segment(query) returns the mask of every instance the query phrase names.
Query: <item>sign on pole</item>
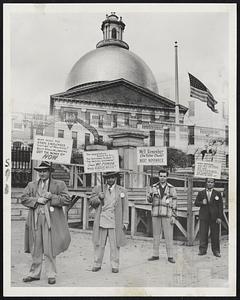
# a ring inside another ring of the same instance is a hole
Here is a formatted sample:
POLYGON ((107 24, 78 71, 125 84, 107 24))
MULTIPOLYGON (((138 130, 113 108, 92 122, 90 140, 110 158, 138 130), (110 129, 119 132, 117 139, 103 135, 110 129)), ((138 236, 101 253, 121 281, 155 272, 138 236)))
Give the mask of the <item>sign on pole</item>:
POLYGON ((220 179, 221 177, 221 163, 215 162, 211 162, 197 161, 196 159, 195 164, 195 169, 194 176, 204 178, 211 178, 220 179))
POLYGON ((66 139, 62 138, 57 138, 53 137, 36 135, 34 141, 32 156, 32 159, 37 160, 48 161, 56 163, 66 164, 70 164, 71 157, 72 151, 72 146, 73 140, 66 139))
POLYGON ((85 173, 104 172, 115 171, 119 171, 119 162, 118 151, 116 150, 108 150, 104 151, 85 151, 83 152, 84 166, 84 171, 85 173))
POLYGON ((167 165, 167 148, 165 147, 157 147, 153 146, 155 147, 137 147, 137 164, 140 165, 163 165, 163 166, 167 165))

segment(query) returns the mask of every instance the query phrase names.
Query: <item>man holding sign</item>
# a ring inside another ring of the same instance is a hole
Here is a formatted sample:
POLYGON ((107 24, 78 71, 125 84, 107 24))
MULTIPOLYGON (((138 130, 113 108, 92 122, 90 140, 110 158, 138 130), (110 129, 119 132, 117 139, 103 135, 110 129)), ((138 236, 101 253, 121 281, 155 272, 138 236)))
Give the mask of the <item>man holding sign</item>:
POLYGON ((95 186, 90 197, 90 205, 96 209, 94 221, 93 232, 94 254, 94 265, 92 269, 93 273, 99 271, 101 268, 106 242, 108 237, 110 245, 110 258, 112 270, 113 273, 119 273, 119 255, 120 247, 126 245, 126 240, 125 233, 127 229, 129 221, 128 218, 128 198, 127 191, 122 187, 116 184, 118 173, 116 172, 108 172, 103 175, 106 180, 106 184, 101 189, 101 186, 95 186))
POLYGON ((220 256, 219 227, 220 222, 223 218, 223 203, 221 193, 214 189, 215 182, 213 178, 206 178, 206 188, 198 193, 195 203, 196 206, 200 207, 199 215, 200 221, 200 227, 199 231, 200 237, 200 242, 199 251, 198 255, 204 255, 207 253, 208 243, 208 233, 210 227, 211 237, 211 244, 213 255, 217 257, 221 257, 220 256))
POLYGON ((55 284, 56 280, 56 256, 67 249, 70 243, 71 238, 66 219, 62 207, 70 204, 71 199, 67 189, 66 185, 63 181, 52 179, 51 174, 54 170, 49 162, 43 162, 35 169, 39 174, 40 179, 37 181, 30 182, 25 189, 21 198, 21 203, 29 209, 28 217, 26 221, 25 232, 25 252, 32 254, 32 263, 29 274, 23 278, 23 282, 30 282, 40 279, 44 253, 47 276, 48 276, 48 284, 55 284))
POLYGON ((148 191, 147 198, 148 202, 152 203, 152 213, 153 235, 153 256, 147 260, 152 261, 159 260, 160 235, 163 229, 166 244, 166 248, 168 257, 168 262, 175 263, 173 256, 173 227, 176 215, 176 208, 177 204, 176 202, 177 196, 176 192, 175 187, 167 182, 168 171, 164 170, 159 170, 159 181, 151 187, 148 191))

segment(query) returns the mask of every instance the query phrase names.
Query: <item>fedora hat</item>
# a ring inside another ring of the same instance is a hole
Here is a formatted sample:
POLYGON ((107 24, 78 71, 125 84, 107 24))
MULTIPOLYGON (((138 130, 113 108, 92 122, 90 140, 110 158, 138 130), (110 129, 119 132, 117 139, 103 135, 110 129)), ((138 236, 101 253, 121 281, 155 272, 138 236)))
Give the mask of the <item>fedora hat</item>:
POLYGON ((34 168, 35 170, 39 172, 39 171, 44 170, 48 170, 52 172, 54 171, 54 169, 51 164, 52 163, 46 162, 48 161, 43 161, 39 166, 34 168))
POLYGON ((119 176, 119 172, 107 172, 103 174, 103 176, 104 178, 115 177, 119 176))

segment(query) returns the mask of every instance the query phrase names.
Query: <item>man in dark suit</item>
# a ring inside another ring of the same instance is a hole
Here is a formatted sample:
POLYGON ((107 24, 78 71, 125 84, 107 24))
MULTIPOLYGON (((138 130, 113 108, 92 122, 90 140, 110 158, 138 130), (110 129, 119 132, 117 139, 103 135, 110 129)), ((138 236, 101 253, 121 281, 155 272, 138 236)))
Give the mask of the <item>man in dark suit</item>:
POLYGON ((210 227, 211 239, 211 246, 213 255, 217 257, 221 257, 220 252, 219 229, 219 225, 223 217, 223 203, 221 193, 214 189, 215 182, 213 178, 206 178, 206 188, 198 193, 195 203, 196 206, 200 207, 199 215, 200 221, 200 231, 199 229, 200 237, 200 242, 199 251, 198 255, 204 255, 207 253, 208 243, 208 233, 210 227))

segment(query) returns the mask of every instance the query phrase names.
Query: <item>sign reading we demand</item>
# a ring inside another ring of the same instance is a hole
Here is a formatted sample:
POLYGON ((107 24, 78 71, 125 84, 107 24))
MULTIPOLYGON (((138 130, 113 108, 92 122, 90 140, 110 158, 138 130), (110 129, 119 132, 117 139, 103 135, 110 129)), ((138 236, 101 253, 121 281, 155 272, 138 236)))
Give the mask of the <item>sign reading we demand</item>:
POLYGON ((36 135, 34 141, 32 156, 32 159, 35 160, 47 161, 57 163, 66 164, 70 164, 71 157, 72 151, 72 146, 73 140, 66 139, 62 138, 57 138, 53 137, 43 136, 36 135))
POLYGON ((111 171, 115 172, 119 171, 119 162, 118 151, 116 150, 108 150, 104 151, 85 151, 83 152, 84 166, 84 172, 87 173, 96 173, 107 172, 111 171))
POLYGON ((221 179, 221 163, 215 162, 211 162, 195 161, 195 170, 194 175, 195 177, 206 178, 210 178, 221 179))

